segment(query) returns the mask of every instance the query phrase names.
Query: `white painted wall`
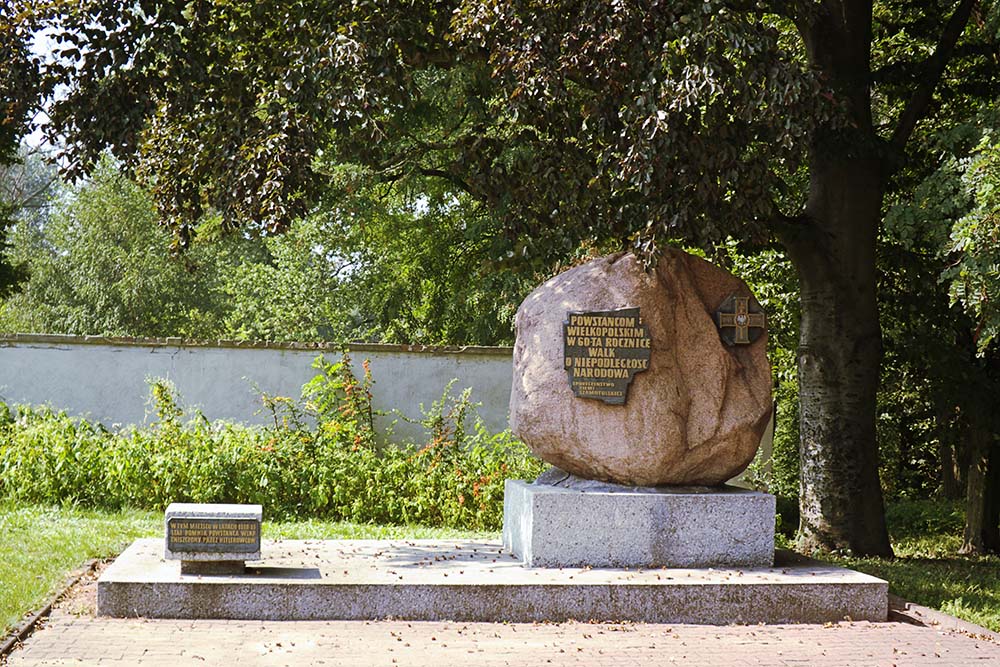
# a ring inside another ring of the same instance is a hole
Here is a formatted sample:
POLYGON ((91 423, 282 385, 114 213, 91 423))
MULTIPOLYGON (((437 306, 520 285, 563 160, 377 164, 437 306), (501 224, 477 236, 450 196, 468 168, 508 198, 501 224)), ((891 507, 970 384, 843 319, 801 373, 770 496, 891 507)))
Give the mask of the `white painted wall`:
MULTIPOLYGON (((178 339, 153 340, 18 334, 0 337, 0 400, 10 404, 46 404, 111 425, 140 424, 147 420, 149 389, 146 378, 166 378, 175 384, 185 405, 199 408, 209 420, 224 419, 248 423, 265 423, 270 419, 253 384, 269 394, 299 398, 303 384, 316 375, 311 362, 323 352, 331 362, 340 358, 338 349, 296 344, 245 345, 223 344, 216 346, 183 343, 178 339)), ((377 418, 379 430, 395 421, 393 442, 422 441, 423 427, 398 419, 399 412, 413 420, 421 418, 421 403, 426 408, 439 399, 448 382, 457 378, 451 393, 456 397, 465 387, 472 387, 471 401, 481 403, 478 413, 491 432, 507 429, 512 375, 512 350, 508 348, 432 348, 392 345, 354 345, 350 350, 356 373, 360 375, 362 361, 369 358, 373 380, 373 407, 391 414, 377 418)), ((762 441, 758 460, 770 461, 773 432, 773 421, 762 441)), ((742 474, 732 482, 741 484, 742 474)))
MULTIPOLYGON (((298 345, 240 346, 224 344, 217 346, 183 344, 178 340, 136 340, 44 335, 0 336, 0 399, 7 403, 46 404, 108 424, 142 424, 149 411, 147 378, 167 378, 178 388, 183 404, 199 408, 209 420, 223 419, 260 424, 270 419, 270 414, 263 411, 259 393, 253 385, 270 394, 299 398, 302 385, 317 374, 310 364, 322 352, 332 361, 339 359, 339 351, 298 345)), ((400 413, 414 420, 421 417, 420 404, 429 409, 433 401, 438 400, 449 381, 456 379, 452 393, 457 396, 465 387, 472 387, 472 401, 483 404, 477 410, 488 428, 496 432, 507 428, 512 369, 510 348, 429 348, 389 345, 355 345, 350 351, 357 375, 361 373, 361 361, 369 358, 373 379, 373 404, 376 410, 394 412, 378 419, 380 427, 390 424, 400 413)), ((421 426, 398 420, 393 440, 422 439, 421 426)))

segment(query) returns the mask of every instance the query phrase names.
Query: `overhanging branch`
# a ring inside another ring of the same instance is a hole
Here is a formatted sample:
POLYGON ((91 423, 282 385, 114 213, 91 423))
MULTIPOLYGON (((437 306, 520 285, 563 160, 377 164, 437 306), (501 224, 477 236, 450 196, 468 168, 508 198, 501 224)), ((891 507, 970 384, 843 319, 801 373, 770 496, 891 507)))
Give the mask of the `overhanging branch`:
POLYGON ((421 167, 418 172, 424 176, 441 178, 451 183, 471 195, 475 196, 476 194, 470 184, 463 179, 452 173, 442 169, 432 168, 425 168, 421 167))
POLYGON ((757 0, 731 0, 724 5, 731 10, 745 12, 755 15, 772 14, 788 18, 793 18, 798 13, 807 8, 808 3, 806 2, 783 0, 768 0, 764 2, 757 0))
POLYGON ((918 122, 927 112, 935 89, 954 51, 956 43, 966 27, 976 0, 962 0, 949 20, 943 31, 933 54, 926 64, 924 75, 902 113, 890 143, 895 155, 901 155, 918 122))

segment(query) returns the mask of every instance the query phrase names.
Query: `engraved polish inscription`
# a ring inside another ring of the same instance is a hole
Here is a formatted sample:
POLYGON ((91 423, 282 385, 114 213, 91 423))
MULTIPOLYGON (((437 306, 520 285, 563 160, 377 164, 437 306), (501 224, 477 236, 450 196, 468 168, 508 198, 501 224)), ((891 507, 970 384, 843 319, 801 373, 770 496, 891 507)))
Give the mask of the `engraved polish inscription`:
POLYGON ((182 552, 204 552, 253 553, 260 550, 260 525, 255 519, 195 518, 175 518, 169 520, 167 526, 167 535, 168 547, 171 551, 182 552))
POLYGON ((608 311, 570 312, 564 322, 564 364, 572 390, 577 397, 595 399, 614 405, 624 405, 627 399, 628 388, 636 374, 648 369, 651 355, 651 339, 648 327, 642 322, 638 307, 608 311))

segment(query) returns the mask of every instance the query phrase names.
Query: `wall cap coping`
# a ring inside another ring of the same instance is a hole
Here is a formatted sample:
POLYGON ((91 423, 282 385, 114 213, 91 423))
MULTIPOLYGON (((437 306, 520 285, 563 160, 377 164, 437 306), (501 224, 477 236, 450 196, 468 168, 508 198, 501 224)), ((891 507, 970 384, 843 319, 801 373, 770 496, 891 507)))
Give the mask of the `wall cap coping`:
POLYGON ((385 352, 508 356, 512 355, 513 348, 504 346, 442 346, 353 342, 342 343, 334 342, 299 342, 219 340, 204 341, 170 337, 163 338, 52 334, 18 333, 0 334, 0 347, 14 347, 27 344, 125 346, 148 347, 255 349, 328 352, 339 352, 345 347, 350 352, 385 352))

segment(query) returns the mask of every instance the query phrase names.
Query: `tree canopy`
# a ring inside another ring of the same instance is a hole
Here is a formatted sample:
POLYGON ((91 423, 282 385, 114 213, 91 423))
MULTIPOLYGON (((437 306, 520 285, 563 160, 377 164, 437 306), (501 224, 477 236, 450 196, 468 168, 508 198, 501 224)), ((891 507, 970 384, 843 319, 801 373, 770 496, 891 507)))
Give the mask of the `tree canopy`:
POLYGON ((183 257, 169 256, 170 234, 157 225, 155 210, 146 192, 118 174, 113 162, 105 160, 98 165, 90 181, 57 196, 52 215, 42 220, 20 217, 5 258, 26 277, 22 285, 0 308, 0 329, 10 331, 85 334, 206 337, 217 329, 226 296, 222 290, 221 269, 258 250, 232 237, 226 243, 202 244, 183 257))
POLYGON ((16 162, 20 140, 29 132, 33 113, 37 110, 41 87, 41 73, 38 60, 31 55, 30 45, 33 34, 34 22, 28 12, 31 8, 19 2, 0 5, 0 62, 5 63, 0 73, 0 166, 16 162))
POLYGON ((113 2, 89 2, 82 11, 37 16, 62 48, 48 78, 70 85, 51 108, 52 128, 66 143, 69 174, 85 174, 107 148, 151 186, 161 213, 185 244, 205 207, 220 211, 229 224, 247 224, 269 231, 281 230, 310 209, 329 177, 323 165, 357 161, 391 181, 415 175, 440 176, 456 188, 488 202, 507 230, 496 250, 534 257, 570 251, 581 238, 630 238, 642 249, 655 237, 719 238, 726 231, 760 236, 779 210, 778 205, 807 150, 805 139, 816 123, 841 115, 841 104, 808 66, 802 47, 786 39, 791 23, 776 16, 734 10, 723 2, 638 3, 564 2, 542 6, 514 3, 379 2, 364 6, 316 0, 293 2, 215 3, 142 2, 124 8, 113 2))

